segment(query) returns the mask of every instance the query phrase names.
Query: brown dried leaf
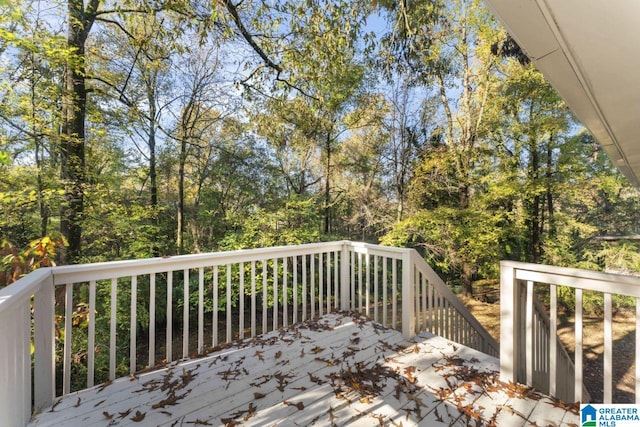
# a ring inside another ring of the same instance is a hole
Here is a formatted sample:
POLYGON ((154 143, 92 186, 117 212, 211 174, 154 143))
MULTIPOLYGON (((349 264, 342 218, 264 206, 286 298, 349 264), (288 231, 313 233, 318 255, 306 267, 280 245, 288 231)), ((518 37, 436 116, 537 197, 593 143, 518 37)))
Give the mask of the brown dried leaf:
POLYGON ((135 415, 132 417, 130 419, 135 422, 140 422, 143 420, 144 420, 146 413, 143 413, 138 410, 137 410, 135 415))
POLYGON ((131 409, 129 409, 123 412, 119 412, 119 418, 123 419, 124 418, 129 415, 129 414, 131 411, 131 409))
POLYGON ((296 403, 288 401, 285 400, 283 403, 284 405, 289 406, 295 406, 298 410, 302 410, 304 409, 304 405, 303 402, 298 402, 296 403))
POLYGON ((201 425, 205 425, 210 426, 213 424, 208 423, 210 422, 199 420, 201 419, 196 419, 195 421, 187 422, 187 424, 201 425))
POLYGON ((314 360, 325 363, 327 366, 328 367, 335 366, 334 362, 325 358, 320 358, 318 357, 314 360))
POLYGON ((253 417, 255 415, 257 407, 252 404, 254 403, 251 402, 247 411, 247 415, 243 418, 243 421, 246 421, 253 417))
POLYGON ((105 388, 109 386, 112 382, 110 379, 109 381, 107 381, 100 386, 97 392, 98 393, 102 392, 105 388))

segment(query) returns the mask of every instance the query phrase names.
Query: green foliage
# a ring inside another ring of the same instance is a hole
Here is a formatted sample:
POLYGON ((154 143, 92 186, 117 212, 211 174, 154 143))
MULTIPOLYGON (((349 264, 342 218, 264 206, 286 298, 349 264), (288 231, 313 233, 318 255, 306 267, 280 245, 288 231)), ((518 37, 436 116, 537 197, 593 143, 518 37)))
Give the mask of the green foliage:
POLYGON ((505 237, 504 230, 500 226, 501 218, 499 214, 494 215, 484 210, 467 209, 463 211, 447 207, 419 211, 407 219, 397 224, 391 232, 382 238, 381 243, 394 246, 419 248, 426 260, 454 284, 460 284, 460 275, 464 262, 470 262, 474 271, 481 277, 497 277, 497 262, 505 256, 502 250, 505 237))
POLYGON ((226 236, 221 243, 221 249, 227 250, 301 244, 321 241, 330 237, 321 235, 321 220, 319 216, 313 199, 294 199, 288 201, 284 207, 272 212, 265 209, 259 210, 251 214, 243 220, 236 223, 236 231, 226 236))

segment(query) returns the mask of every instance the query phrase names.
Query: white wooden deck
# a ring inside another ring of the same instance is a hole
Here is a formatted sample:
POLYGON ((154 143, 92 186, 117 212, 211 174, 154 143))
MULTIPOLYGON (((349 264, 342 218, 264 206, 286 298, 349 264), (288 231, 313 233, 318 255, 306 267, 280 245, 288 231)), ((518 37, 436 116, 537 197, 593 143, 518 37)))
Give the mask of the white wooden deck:
POLYGON ((60 399, 48 410, 34 416, 29 426, 144 426, 237 425, 272 426, 345 426, 408 425, 565 426, 579 425, 577 409, 552 400, 526 388, 498 381, 498 359, 429 334, 422 334, 410 342, 404 340, 399 332, 385 328, 358 315, 329 314, 316 321, 305 322, 214 353, 204 358, 187 361, 159 370, 70 394, 60 399))

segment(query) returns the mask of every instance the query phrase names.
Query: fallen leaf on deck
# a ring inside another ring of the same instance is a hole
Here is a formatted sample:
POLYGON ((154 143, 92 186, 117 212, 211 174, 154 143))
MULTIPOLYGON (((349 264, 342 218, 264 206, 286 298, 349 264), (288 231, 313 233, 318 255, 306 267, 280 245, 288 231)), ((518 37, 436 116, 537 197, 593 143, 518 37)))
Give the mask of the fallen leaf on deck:
POLYGON ((98 393, 100 393, 102 391, 112 383, 112 381, 110 380, 108 381, 107 381, 100 386, 97 392, 98 393))
POLYGON ((303 402, 299 402, 295 403, 288 401, 285 400, 284 402, 283 400, 283 404, 287 406, 295 406, 298 410, 302 410, 304 409, 304 405, 303 402))
POLYGON ((197 419, 194 421, 187 422, 187 424, 201 425, 205 425, 210 426, 213 424, 208 423, 210 422, 199 420, 201 419, 197 419))
POLYGON ((434 411, 435 416, 437 421, 442 422, 444 422, 442 417, 438 412, 437 407, 434 411))
POLYGON ((247 411, 247 415, 243 418, 243 421, 246 421, 253 417, 255 414, 257 407, 252 404, 254 403, 251 402, 247 411))
POLYGON ((130 419, 135 422, 141 422, 145 417, 146 413, 143 413, 138 410, 137 410, 135 415, 132 417, 130 419))
POLYGON ((310 380, 311 381, 319 385, 325 384, 324 383, 324 381, 318 377, 313 375, 312 373, 308 373, 310 380))

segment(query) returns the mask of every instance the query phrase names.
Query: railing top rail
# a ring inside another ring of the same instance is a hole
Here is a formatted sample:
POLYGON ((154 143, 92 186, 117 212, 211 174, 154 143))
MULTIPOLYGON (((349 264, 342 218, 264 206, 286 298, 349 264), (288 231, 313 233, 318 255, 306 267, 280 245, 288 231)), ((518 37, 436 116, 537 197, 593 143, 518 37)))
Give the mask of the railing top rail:
POLYGON ((402 254, 406 253, 412 250, 407 248, 392 247, 360 242, 345 241, 344 243, 348 244, 352 249, 356 252, 362 253, 367 252, 374 255, 382 255, 387 256, 392 258, 396 258, 401 259, 402 254))
POLYGON ((14 283, 0 290, 0 313, 11 308, 16 301, 21 301, 26 298, 28 298, 39 290, 43 282, 51 277, 52 273, 52 268, 48 267, 49 268, 41 268, 21 278, 14 283))
POLYGON ((337 241, 291 246, 284 246, 198 254, 172 256, 168 257, 86 264, 54 267, 54 285, 81 282, 89 280, 102 280, 117 277, 124 277, 156 273, 208 266, 223 265, 229 263, 258 261, 290 256, 311 254, 326 251, 334 251, 342 249, 343 245, 352 243, 347 241, 337 241))
POLYGON ((500 261, 501 268, 513 268, 515 271, 515 278, 521 280, 528 280, 541 283, 560 285, 594 291, 615 294, 626 295, 640 298, 640 277, 611 273, 600 272, 566 267, 559 267, 547 265, 527 263, 512 261, 500 261))

